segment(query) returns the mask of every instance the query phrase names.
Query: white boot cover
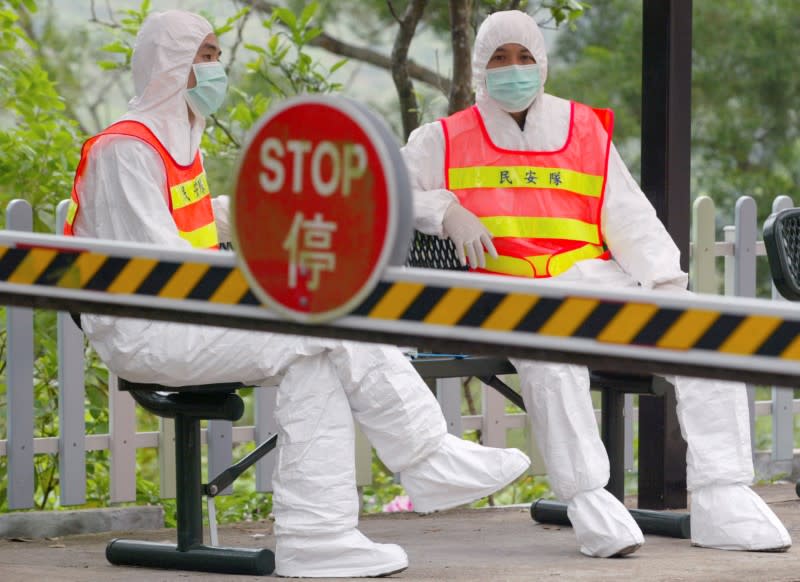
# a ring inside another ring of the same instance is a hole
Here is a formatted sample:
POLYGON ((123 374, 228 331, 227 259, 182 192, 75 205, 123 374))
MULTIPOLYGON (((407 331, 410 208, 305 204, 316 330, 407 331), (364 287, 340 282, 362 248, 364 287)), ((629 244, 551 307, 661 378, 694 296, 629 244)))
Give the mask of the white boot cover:
POLYGON ((605 558, 622 556, 632 553, 644 544, 643 534, 630 513, 618 499, 605 489, 601 488, 578 494, 568 502, 567 513, 574 530, 582 553, 588 556, 605 558))
POLYGON ((550 486, 557 497, 568 502, 568 513, 578 540, 581 552, 589 556, 608 557, 623 555, 636 550, 644 541, 641 531, 629 513, 617 499, 603 488, 609 481, 609 460, 600 436, 591 400, 589 371, 586 367, 524 360, 512 360, 520 375, 522 393, 531 421, 531 427, 545 461, 550 486))
POLYGON ((413 502, 414 510, 420 513, 427 513, 444 510, 469 503, 498 491, 519 477, 530 466, 530 460, 521 450, 510 448, 506 449, 486 447, 446 434, 439 449, 401 474, 401 482, 413 502))
POLYGON ((276 575, 285 577, 336 578, 371 577, 383 576, 399 572, 408 567, 408 559, 404 550, 398 545, 374 543, 355 528, 348 531, 328 535, 306 536, 296 536, 284 535, 276 538, 276 575))
POLYGON ((327 352, 301 359, 289 368, 279 389, 275 413, 279 436, 276 465, 273 477, 273 513, 275 517, 276 552, 276 573, 281 576, 300 577, 357 577, 386 575, 405 569, 408 564, 407 556, 400 546, 373 543, 356 529, 358 521, 358 499, 355 476, 353 419, 346 393, 327 352))
POLYGON ((278 390, 275 413, 278 435, 275 468, 273 472, 273 510, 276 536, 324 535, 351 530, 357 526, 359 506, 355 475, 353 420, 344 390, 327 355, 323 353, 298 360, 287 372, 278 390))
POLYGON ((774 513, 760 497, 746 485, 709 485, 691 492, 691 539, 693 545, 724 550, 768 551, 786 551, 792 543, 789 533, 774 513))
POLYGON ((749 413, 747 393, 743 383, 686 377, 670 377, 666 379, 673 383, 676 389, 677 413, 682 433, 687 443, 687 486, 690 492, 709 485, 736 484, 751 484, 754 475, 752 458, 749 413))

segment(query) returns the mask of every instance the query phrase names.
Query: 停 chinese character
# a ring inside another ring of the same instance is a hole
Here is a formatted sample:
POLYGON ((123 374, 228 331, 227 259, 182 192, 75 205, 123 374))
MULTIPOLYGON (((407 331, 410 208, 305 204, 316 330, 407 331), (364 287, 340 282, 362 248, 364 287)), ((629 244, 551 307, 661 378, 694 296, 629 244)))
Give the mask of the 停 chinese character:
POLYGON ((500 173, 500 178, 499 183, 502 184, 506 183, 508 184, 512 184, 512 180, 511 180, 509 171, 507 170, 501 170, 500 173))
POLYGON ((337 230, 336 222, 325 222, 321 213, 316 213, 312 220, 306 220, 302 212, 296 212, 293 221, 286 238, 283 243, 283 248, 289 252, 288 281, 290 288, 296 288, 298 276, 310 275, 307 281, 307 290, 314 291, 319 288, 321 271, 334 271, 336 264, 335 253, 330 252, 332 245, 332 233, 337 230))
POLYGON ((562 181, 561 171, 557 171, 555 172, 551 172, 549 176, 549 180, 550 184, 557 186, 561 185, 562 181))

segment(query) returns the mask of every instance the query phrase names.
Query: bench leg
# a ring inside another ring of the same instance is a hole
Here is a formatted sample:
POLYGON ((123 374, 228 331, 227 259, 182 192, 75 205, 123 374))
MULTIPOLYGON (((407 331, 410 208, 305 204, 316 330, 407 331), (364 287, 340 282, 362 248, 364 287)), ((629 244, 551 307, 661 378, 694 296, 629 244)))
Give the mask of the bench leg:
POLYGON ((687 507, 686 472, 686 457, 687 445, 682 437, 676 411, 676 399, 674 387, 664 381, 664 396, 641 395, 639 401, 639 485, 638 504, 639 508, 656 509, 681 508, 687 507))
POLYGON ((132 540, 113 539, 106 548, 106 557, 111 564, 235 574, 264 575, 274 571, 274 553, 267 549, 212 547, 203 545, 200 419, 176 414, 175 423, 176 473, 177 544, 169 544, 132 540))
MULTIPOLYGON (((637 509, 630 509, 629 512, 644 534, 689 539, 690 535, 690 515, 686 513, 677 513, 637 509)), ((533 503, 530 510, 532 519, 540 523, 547 523, 572 526, 567 514, 567 504, 560 502, 541 499, 533 503)))
POLYGON ((625 487, 625 480, 624 455, 625 451, 624 428, 624 407, 625 393, 617 390, 603 389, 601 393, 601 437, 608 453, 610 468, 610 478, 606 489, 624 503, 625 487))

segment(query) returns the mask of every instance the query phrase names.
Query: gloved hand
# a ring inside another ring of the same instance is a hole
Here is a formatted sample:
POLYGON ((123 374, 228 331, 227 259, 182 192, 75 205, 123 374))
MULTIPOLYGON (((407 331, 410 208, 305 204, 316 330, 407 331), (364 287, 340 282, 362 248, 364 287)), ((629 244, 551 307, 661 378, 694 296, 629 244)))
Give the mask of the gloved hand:
POLYGON ((457 202, 453 202, 446 209, 443 220, 443 233, 455 244, 459 260, 462 267, 467 264, 466 258, 469 258, 470 268, 485 267, 484 248, 493 258, 497 258, 497 252, 492 242, 492 235, 475 215, 457 202))

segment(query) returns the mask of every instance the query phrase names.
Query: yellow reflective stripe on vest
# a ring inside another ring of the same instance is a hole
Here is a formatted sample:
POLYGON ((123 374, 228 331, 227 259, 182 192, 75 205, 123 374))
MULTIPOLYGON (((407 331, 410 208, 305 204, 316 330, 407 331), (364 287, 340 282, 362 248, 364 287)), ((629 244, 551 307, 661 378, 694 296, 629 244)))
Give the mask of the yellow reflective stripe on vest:
POLYGON ((480 220, 494 237, 530 238, 547 239, 557 239, 579 241, 594 244, 599 244, 599 234, 597 225, 579 220, 568 218, 537 217, 495 216, 493 217, 481 217, 480 220))
POLYGON ((210 194, 209 188, 205 172, 203 172, 193 179, 176 185, 170 188, 170 192, 173 210, 187 206, 196 202, 205 196, 210 194))
POLYGON ((486 254, 486 269, 491 272, 524 277, 536 277, 557 276, 567 270, 579 261, 598 257, 604 253, 604 249, 600 246, 594 245, 585 245, 577 249, 553 255, 549 254, 529 256, 525 258, 520 258, 505 256, 500 256, 496 259, 486 254))
POLYGON ((194 248, 203 249, 213 247, 219 244, 217 229, 216 224, 213 222, 189 232, 179 231, 180 236, 191 244, 194 248))
POLYGON ((78 204, 72 199, 70 199, 67 211, 66 222, 67 224, 72 225, 75 219, 76 214, 78 209, 78 204))
POLYGON ((566 271, 576 263, 583 260, 599 257, 605 252, 602 247, 594 245, 584 245, 583 247, 554 255, 549 263, 549 276, 556 276, 566 271))
POLYGON ((498 256, 496 259, 485 253, 486 265, 486 270, 491 272, 511 275, 531 278, 535 276, 534 267, 528 260, 516 257, 502 256, 498 256))
POLYGON ((533 166, 478 166, 474 167, 452 168, 448 170, 449 190, 485 188, 528 188, 566 190, 585 196, 598 197, 602 196, 603 182, 603 176, 583 173, 562 168, 552 168, 533 166))

